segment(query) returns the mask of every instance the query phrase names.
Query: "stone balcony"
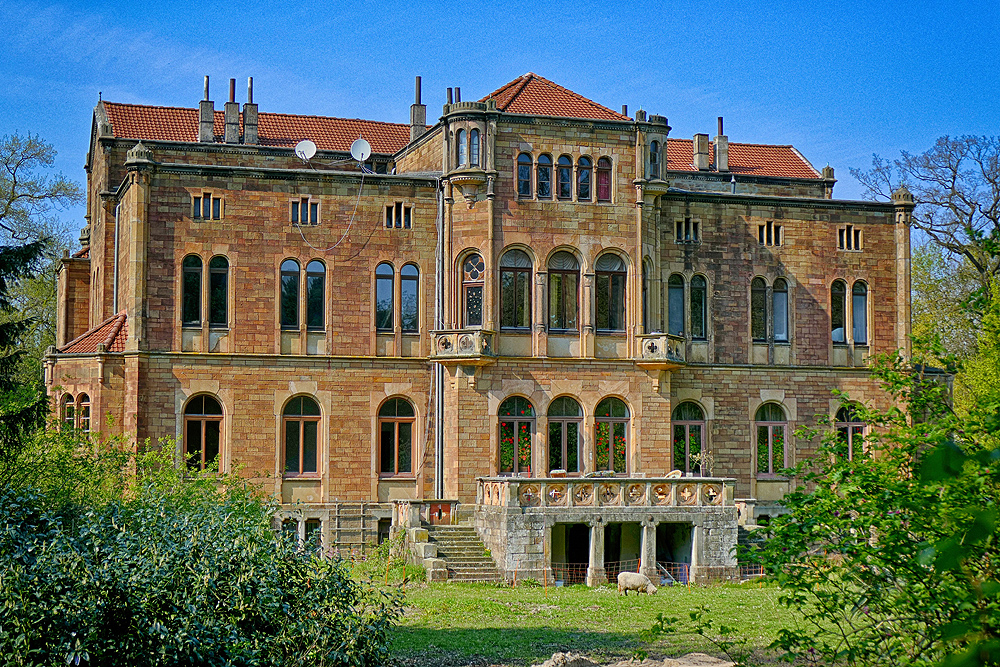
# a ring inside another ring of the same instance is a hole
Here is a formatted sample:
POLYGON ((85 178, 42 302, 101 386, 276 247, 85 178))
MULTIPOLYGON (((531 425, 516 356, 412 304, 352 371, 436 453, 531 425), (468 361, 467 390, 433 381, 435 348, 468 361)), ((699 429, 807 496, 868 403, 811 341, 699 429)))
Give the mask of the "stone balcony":
POLYGON ((442 330, 432 331, 432 346, 431 359, 435 361, 459 363, 463 365, 480 366, 491 364, 496 360, 496 333, 492 331, 479 329, 463 329, 459 330, 442 330))
POLYGON ((683 337, 664 333, 655 333, 636 336, 638 355, 635 360, 637 365, 652 370, 659 370, 670 371, 683 367, 685 363, 685 341, 683 337))
POLYGON ((734 507, 734 480, 726 478, 685 477, 677 478, 610 477, 598 478, 534 478, 497 477, 478 479, 477 504, 502 507, 570 509, 613 508, 705 508, 734 507))

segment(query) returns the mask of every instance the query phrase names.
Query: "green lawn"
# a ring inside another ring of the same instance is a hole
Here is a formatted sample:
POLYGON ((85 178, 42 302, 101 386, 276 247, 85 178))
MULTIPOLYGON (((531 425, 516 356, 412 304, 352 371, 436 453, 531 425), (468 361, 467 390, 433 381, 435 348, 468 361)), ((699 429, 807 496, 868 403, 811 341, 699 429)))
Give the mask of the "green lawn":
POLYGON ((649 632, 659 613, 680 618, 690 628, 689 611, 708 605, 712 619, 735 627, 757 647, 765 647, 776 637, 778 629, 791 621, 790 612, 778 605, 778 587, 759 583, 702 587, 664 587, 654 596, 620 596, 613 586, 590 589, 582 586, 548 589, 520 586, 516 589, 477 584, 415 584, 407 587, 405 614, 393 634, 393 663, 417 667, 456 667, 468 665, 529 665, 543 661, 555 652, 572 650, 600 660, 617 660, 647 653, 650 657, 673 656, 697 650, 719 656, 718 651, 699 636, 686 632, 652 637, 649 632))

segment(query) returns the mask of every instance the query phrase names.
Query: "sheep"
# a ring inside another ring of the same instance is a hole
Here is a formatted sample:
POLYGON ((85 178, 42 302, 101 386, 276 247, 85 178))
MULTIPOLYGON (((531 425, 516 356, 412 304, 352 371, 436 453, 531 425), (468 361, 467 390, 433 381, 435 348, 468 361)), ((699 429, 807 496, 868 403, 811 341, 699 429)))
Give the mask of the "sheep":
POLYGON ((655 595, 657 590, 648 577, 639 573, 629 572, 621 572, 618 576, 618 593, 623 593, 627 596, 629 590, 635 590, 637 593, 644 592, 648 595, 655 595))

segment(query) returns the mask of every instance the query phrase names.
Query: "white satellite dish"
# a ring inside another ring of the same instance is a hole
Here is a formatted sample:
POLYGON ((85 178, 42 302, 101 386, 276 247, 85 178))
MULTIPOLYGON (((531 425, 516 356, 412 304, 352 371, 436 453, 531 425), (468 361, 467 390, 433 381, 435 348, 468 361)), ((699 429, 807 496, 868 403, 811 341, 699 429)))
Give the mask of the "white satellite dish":
POLYGON ((299 142, 295 146, 294 151, 297 156, 304 161, 307 161, 316 155, 317 147, 313 141, 307 139, 299 142))
POLYGON ((352 143, 350 150, 352 157, 359 162, 363 162, 371 155, 372 151, 370 143, 360 137, 352 143))

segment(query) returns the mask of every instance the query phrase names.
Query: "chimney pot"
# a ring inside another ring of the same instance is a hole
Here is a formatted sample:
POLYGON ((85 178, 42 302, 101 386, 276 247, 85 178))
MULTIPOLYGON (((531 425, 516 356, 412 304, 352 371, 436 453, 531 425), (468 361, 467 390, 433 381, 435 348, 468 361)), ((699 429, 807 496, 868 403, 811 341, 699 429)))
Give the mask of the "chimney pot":
POLYGON ((410 141, 412 142, 426 132, 426 106, 421 103, 421 76, 415 77, 415 103, 411 105, 410 116, 410 141))
POLYGON ((231 78, 229 84, 230 82, 229 91, 229 102, 235 102, 235 98, 236 80, 235 78, 231 78))
POLYGON ((421 77, 416 75, 415 80, 415 104, 421 104, 421 77))
POLYGON ((456 104, 461 102, 461 91, 460 87, 456 87, 455 90, 455 100, 456 104))
POLYGON ((247 101, 247 103, 253 104, 253 77, 248 77, 247 101))
POLYGON ((623 104, 621 108, 621 114, 625 116, 628 116, 628 106, 624 104, 623 104))
POLYGON ((209 94, 209 77, 207 74, 204 78, 204 93, 203 100, 206 101, 210 99, 209 94))
POLYGON ((723 134, 723 116, 718 117, 718 134, 713 141, 715 150, 715 169, 720 172, 725 172, 729 171, 728 158, 728 137, 723 134))
POLYGON ((447 104, 451 105, 453 102, 453 90, 451 87, 447 88, 447 104))
POLYGON ((721 136, 722 135, 724 135, 723 126, 723 117, 721 116, 719 117, 718 118, 718 130, 717 134, 721 136))

